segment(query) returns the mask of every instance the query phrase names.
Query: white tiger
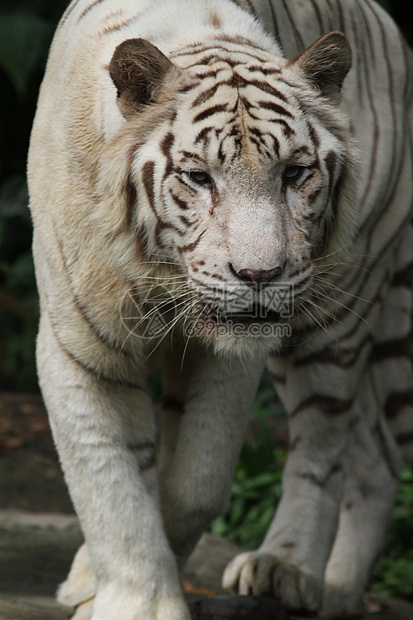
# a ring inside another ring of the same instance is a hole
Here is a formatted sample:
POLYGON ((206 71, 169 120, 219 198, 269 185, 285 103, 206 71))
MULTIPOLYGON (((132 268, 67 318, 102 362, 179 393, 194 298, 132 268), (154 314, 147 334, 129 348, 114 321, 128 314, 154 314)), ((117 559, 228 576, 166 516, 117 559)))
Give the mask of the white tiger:
POLYGON ((248 416, 267 355, 273 353, 268 366, 289 416, 290 451, 283 478, 283 499, 261 549, 238 556, 225 571, 224 584, 232 592, 273 595, 288 608, 330 617, 359 612, 370 570, 383 542, 397 487, 400 453, 379 411, 384 409, 400 446, 411 464, 413 384, 409 357, 413 247, 412 230, 412 55, 391 19, 371 0, 106 0, 72 0, 60 23, 52 46, 34 123, 29 158, 29 186, 34 225, 34 252, 41 307, 38 358, 39 377, 62 466, 86 540, 59 595, 61 601, 80 606, 75 617, 104 620, 188 620, 178 573, 206 527, 227 506, 233 472, 248 424, 248 416), (163 368, 163 400, 159 439, 146 377, 156 363, 163 368), (279 299, 285 292, 295 311, 291 319, 279 299), (147 331, 154 317, 159 327, 147 331))

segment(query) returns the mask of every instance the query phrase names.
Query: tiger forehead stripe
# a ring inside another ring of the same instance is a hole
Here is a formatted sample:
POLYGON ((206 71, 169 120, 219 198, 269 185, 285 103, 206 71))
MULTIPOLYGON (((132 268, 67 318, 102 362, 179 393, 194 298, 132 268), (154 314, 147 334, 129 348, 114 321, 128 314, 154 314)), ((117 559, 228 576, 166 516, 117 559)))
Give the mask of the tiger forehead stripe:
POLYGON ((277 114, 293 119, 295 118, 293 114, 280 105, 269 101, 258 101, 257 103, 260 108, 266 109, 274 112, 277 114))
MULTIPOLYGON (((220 81, 210 86, 193 101, 192 108, 202 103, 215 94, 220 86, 228 85, 232 85, 240 89, 252 86, 286 103, 289 101, 286 95, 266 80, 258 79, 256 75, 249 75, 248 78, 241 74, 240 71, 246 72, 253 74, 260 72, 265 76, 265 70, 254 66, 253 68, 239 64, 233 66, 233 74, 231 78, 220 81)), ((197 73, 197 77, 203 79, 210 77, 217 77, 218 71, 209 71, 203 74, 197 73)))
POLYGON ((248 70, 252 72, 260 72, 264 75, 272 75, 279 74, 281 73, 281 69, 274 66, 268 66, 256 65, 258 66, 250 65, 252 66, 248 66, 248 70))
POLYGON ((266 81, 262 81, 254 79, 249 80, 249 84, 277 98, 286 103, 288 102, 288 98, 278 89, 273 86, 266 81))
POLYGON ((215 84, 199 95, 192 103, 191 107, 193 108, 198 106, 214 96, 220 87, 226 85, 232 85, 232 79, 226 80, 215 84))
MULTIPOLYGON (((233 48, 223 45, 222 41, 230 42, 224 37, 219 37, 219 43, 207 46, 203 45, 199 45, 198 47, 190 46, 170 54, 170 58, 189 56, 193 58, 197 55, 210 54, 205 58, 217 58, 217 61, 221 59, 219 55, 217 57, 216 53, 221 54, 223 51, 235 56, 236 55, 252 58, 255 62, 264 63, 268 62, 268 58, 261 54, 257 54, 257 52, 263 52, 262 48, 255 47, 250 41, 245 45, 241 45, 235 42, 233 48)), ((206 61, 204 57, 202 61, 206 61)), ((233 62, 232 57, 230 62, 233 62)))
POLYGON ((228 111, 228 105, 226 104, 217 104, 209 108, 208 108, 199 113, 194 117, 193 122, 197 123, 208 118, 208 117, 220 112, 224 112, 228 111))
POLYGON ((197 144, 200 142, 203 142, 205 146, 208 146, 210 140, 210 136, 211 128, 209 127, 204 127, 197 135, 195 138, 194 143, 197 144))
MULTIPOLYGON (((260 108, 271 110, 284 117, 294 119, 293 114, 284 107, 278 103, 265 101, 261 100, 255 103, 251 102, 244 94, 238 93, 239 100, 243 105, 247 112, 249 113, 252 108, 260 108)), ((193 109, 206 102, 213 97, 221 86, 233 84, 233 80, 226 80, 215 85, 199 95, 195 101, 190 105, 193 109)), ((198 122, 218 112, 225 111, 235 111, 229 109, 227 104, 216 104, 216 105, 206 109, 198 113, 193 122, 198 122)), ((278 92, 273 94, 287 103, 287 98, 278 92)), ((250 85, 259 87, 263 84, 260 82, 258 86, 257 83, 251 82, 250 85)), ((250 115, 257 119, 257 117, 251 114, 250 115)), ((246 87, 250 84, 246 83, 246 87)), ((270 89, 266 89, 268 93, 270 89)))
MULTIPOLYGON (((288 138, 295 134, 295 130, 288 120, 294 121, 295 117, 285 104, 290 102, 286 95, 265 80, 256 80, 256 71, 253 79, 249 80, 244 76, 248 69, 243 66, 238 69, 245 73, 241 76, 235 68, 232 80, 226 79, 211 86, 194 100, 199 104, 206 103, 218 90, 221 85, 236 85, 238 92, 236 105, 230 108, 228 102, 212 105, 202 110, 194 117, 193 122, 198 123, 220 112, 229 112, 236 113, 239 104, 241 103, 245 112, 255 121, 267 120, 280 126, 284 136, 288 138), (252 93, 248 93, 247 88, 252 86, 274 97, 279 101, 271 101, 260 99, 256 100, 252 93), (265 119, 259 113, 259 109, 271 112, 276 116, 265 119)), ((263 140, 262 136, 250 130, 250 139, 261 153, 269 155, 268 147, 263 140)), ((203 141, 206 147, 213 127, 206 127, 195 137, 195 144, 203 141)), ((272 151, 279 155, 279 142, 273 138, 272 151)), ((221 161, 225 158, 220 144, 218 156, 221 161)), ((230 125, 236 120, 232 118, 230 125)), ((193 102, 192 107, 196 107, 193 102)))

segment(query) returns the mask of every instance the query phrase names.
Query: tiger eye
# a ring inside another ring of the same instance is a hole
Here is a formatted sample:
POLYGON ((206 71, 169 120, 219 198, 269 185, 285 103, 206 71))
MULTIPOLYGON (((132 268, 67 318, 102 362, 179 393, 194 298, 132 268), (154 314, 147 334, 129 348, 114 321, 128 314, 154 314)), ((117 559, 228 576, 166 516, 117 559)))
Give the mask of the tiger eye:
POLYGON ((199 171, 195 170, 188 173, 189 178, 195 183, 202 186, 207 187, 211 187, 212 185, 212 180, 210 176, 205 172, 203 171, 199 171))
POLYGON ((298 180, 302 174, 304 170, 304 166, 294 165, 290 165, 292 166, 288 166, 284 169, 283 178, 285 182, 290 183, 294 182, 298 180))

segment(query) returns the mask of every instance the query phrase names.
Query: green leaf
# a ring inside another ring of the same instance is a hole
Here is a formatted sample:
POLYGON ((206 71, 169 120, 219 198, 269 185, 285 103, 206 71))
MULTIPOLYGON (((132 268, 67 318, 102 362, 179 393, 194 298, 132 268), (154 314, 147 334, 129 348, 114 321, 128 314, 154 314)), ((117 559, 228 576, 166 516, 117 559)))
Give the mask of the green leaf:
POLYGON ((228 531, 228 526, 223 516, 220 516, 211 523, 210 529, 212 533, 218 536, 223 536, 227 535, 228 531))
POLYGON ((230 525, 234 526, 240 522, 244 513, 245 507, 245 499, 240 497, 233 499, 229 513, 230 525))

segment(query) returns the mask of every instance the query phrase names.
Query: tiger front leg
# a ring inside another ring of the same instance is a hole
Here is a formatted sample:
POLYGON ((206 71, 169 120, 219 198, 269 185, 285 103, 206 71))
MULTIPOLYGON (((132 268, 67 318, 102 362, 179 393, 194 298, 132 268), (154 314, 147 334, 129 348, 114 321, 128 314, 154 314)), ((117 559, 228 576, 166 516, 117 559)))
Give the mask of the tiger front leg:
MULTIPOLYGON (((38 362, 41 385, 50 417, 53 433, 71 495, 84 533, 96 581, 96 595, 93 607, 93 620, 190 620, 180 585, 177 566, 163 529, 158 497, 155 461, 155 429, 150 400, 145 391, 139 387, 98 379, 65 351, 57 340, 44 312, 42 319, 38 343, 38 362)), ((93 589, 87 558, 82 564, 85 577, 93 589)), ((81 575, 79 589, 83 587, 81 575)))
MULTIPOLYGON (((281 601, 289 610, 315 612, 319 609, 322 595, 324 571, 336 531, 343 484, 342 454, 344 450, 343 441, 346 432, 344 424, 338 426, 336 432, 331 432, 326 442, 335 445, 328 458, 324 456, 322 462, 314 458, 317 447, 316 437, 298 440, 288 458, 283 477, 283 495, 274 520, 259 551, 244 553, 234 559, 227 568, 224 575, 224 587, 235 593, 273 596, 281 601)), ((307 412, 305 424, 315 429, 317 425, 316 418, 322 415, 315 411, 307 412)))
POLYGON ((185 349, 185 365, 181 365, 181 350, 176 344, 164 372, 164 410, 162 414, 160 471, 160 492, 165 529, 171 546, 177 557, 179 566, 183 567, 199 538, 211 521, 225 511, 228 504, 236 462, 245 437, 249 421, 249 416, 263 367, 263 361, 246 362, 235 359, 228 360, 218 357, 198 344, 194 339, 185 349))
POLYGON ((400 463, 400 454, 396 444, 377 405, 377 396, 374 392, 369 372, 366 372, 360 385, 353 409, 353 418, 350 428, 346 459, 346 479, 336 539, 326 568, 322 607, 320 615, 325 618, 335 617, 339 615, 354 616, 363 611, 363 598, 374 561, 383 548, 388 527, 391 520, 398 483, 400 463))
MULTIPOLYGON (((290 368, 283 398, 289 410, 290 450, 283 476, 283 495, 273 522, 259 550, 242 554, 234 559, 227 568, 224 575, 224 586, 234 593, 275 596, 291 611, 319 612, 322 602, 325 570, 336 534, 345 478, 344 465, 352 405, 351 388, 343 379, 325 388, 325 394, 307 396, 298 388, 306 385, 305 377, 299 374, 302 369, 290 368)), ((313 383, 321 390, 321 378, 313 383)))

